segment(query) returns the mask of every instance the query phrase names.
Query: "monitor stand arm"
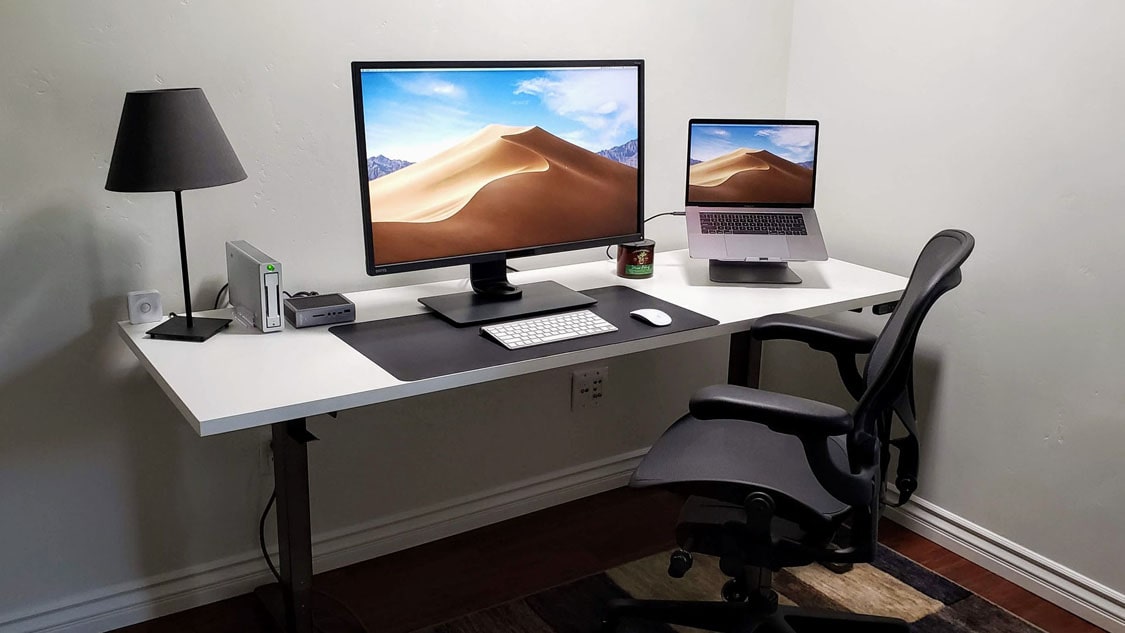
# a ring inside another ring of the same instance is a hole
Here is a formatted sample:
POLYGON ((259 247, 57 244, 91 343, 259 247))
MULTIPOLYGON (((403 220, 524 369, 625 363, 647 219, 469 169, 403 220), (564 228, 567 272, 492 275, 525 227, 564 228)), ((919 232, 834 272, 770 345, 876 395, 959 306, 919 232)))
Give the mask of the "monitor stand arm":
POLYGON ((512 300, 519 299, 522 295, 522 290, 508 282, 506 259, 500 259, 470 264, 470 282, 474 291, 490 300, 512 300))

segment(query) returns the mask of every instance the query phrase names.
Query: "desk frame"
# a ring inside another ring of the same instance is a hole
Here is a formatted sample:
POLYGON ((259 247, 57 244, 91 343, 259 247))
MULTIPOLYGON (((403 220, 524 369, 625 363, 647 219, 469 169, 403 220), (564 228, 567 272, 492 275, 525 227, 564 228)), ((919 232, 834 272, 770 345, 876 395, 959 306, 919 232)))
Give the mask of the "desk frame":
MULTIPOLYGON (((750 337, 748 329, 756 318, 781 311, 814 316, 897 300, 908 281, 903 277, 835 260, 794 264, 806 281, 804 285, 766 288, 731 284, 711 284, 707 279, 707 261, 689 259, 685 251, 659 252, 654 278, 632 281, 615 277, 613 262, 602 261, 521 272, 512 277, 517 284, 554 280, 578 291, 618 283, 716 319, 718 325, 414 382, 401 382, 323 329, 289 330, 260 337, 240 324, 202 344, 155 341, 144 336, 149 325, 119 324, 122 338, 200 436, 271 425, 277 505, 277 525, 281 581, 255 591, 287 633, 312 633, 312 547, 307 443, 315 438, 307 431, 306 417, 331 412, 709 338, 729 336, 728 382, 753 387, 759 382, 761 344, 750 337), (260 366, 284 366, 295 357, 315 357, 317 361, 288 371, 267 384, 261 380, 260 366), (323 367, 332 367, 337 374, 327 379, 323 367)), ((464 290, 456 281, 384 289, 348 294, 357 307, 357 320, 364 321, 423 313, 417 297, 464 290)), ((213 316, 228 316, 228 310, 214 312, 213 316)))

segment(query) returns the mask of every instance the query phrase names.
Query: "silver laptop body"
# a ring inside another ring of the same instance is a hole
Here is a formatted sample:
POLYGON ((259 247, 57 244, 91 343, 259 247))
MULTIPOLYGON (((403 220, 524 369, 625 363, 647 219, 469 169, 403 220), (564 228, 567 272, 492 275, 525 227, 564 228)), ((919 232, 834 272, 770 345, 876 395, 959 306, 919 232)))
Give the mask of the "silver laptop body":
POLYGON ((818 122, 804 120, 693 119, 689 123, 686 213, 689 253, 692 258, 751 262, 762 261, 771 262, 827 260, 828 256, 814 208, 818 122))

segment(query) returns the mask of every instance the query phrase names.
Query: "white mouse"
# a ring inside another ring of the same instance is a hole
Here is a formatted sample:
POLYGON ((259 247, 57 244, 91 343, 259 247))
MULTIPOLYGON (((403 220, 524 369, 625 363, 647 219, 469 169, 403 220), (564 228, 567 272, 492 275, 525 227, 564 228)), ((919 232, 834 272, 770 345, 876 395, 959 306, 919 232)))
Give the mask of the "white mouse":
POLYGON ((658 327, 662 327, 670 325, 672 321, 671 317, 666 313, 660 310, 652 308, 644 308, 630 312, 630 316, 647 324, 658 327))

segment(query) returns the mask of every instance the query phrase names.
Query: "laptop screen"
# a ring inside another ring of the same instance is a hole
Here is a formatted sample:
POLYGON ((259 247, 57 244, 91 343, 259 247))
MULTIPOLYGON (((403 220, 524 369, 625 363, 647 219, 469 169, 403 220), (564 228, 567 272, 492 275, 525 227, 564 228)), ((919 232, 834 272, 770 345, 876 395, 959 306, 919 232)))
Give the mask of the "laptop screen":
POLYGON ((815 170, 818 128, 818 121, 692 119, 689 123, 687 192, 687 205, 747 207, 784 207, 811 208, 814 202, 815 170))

